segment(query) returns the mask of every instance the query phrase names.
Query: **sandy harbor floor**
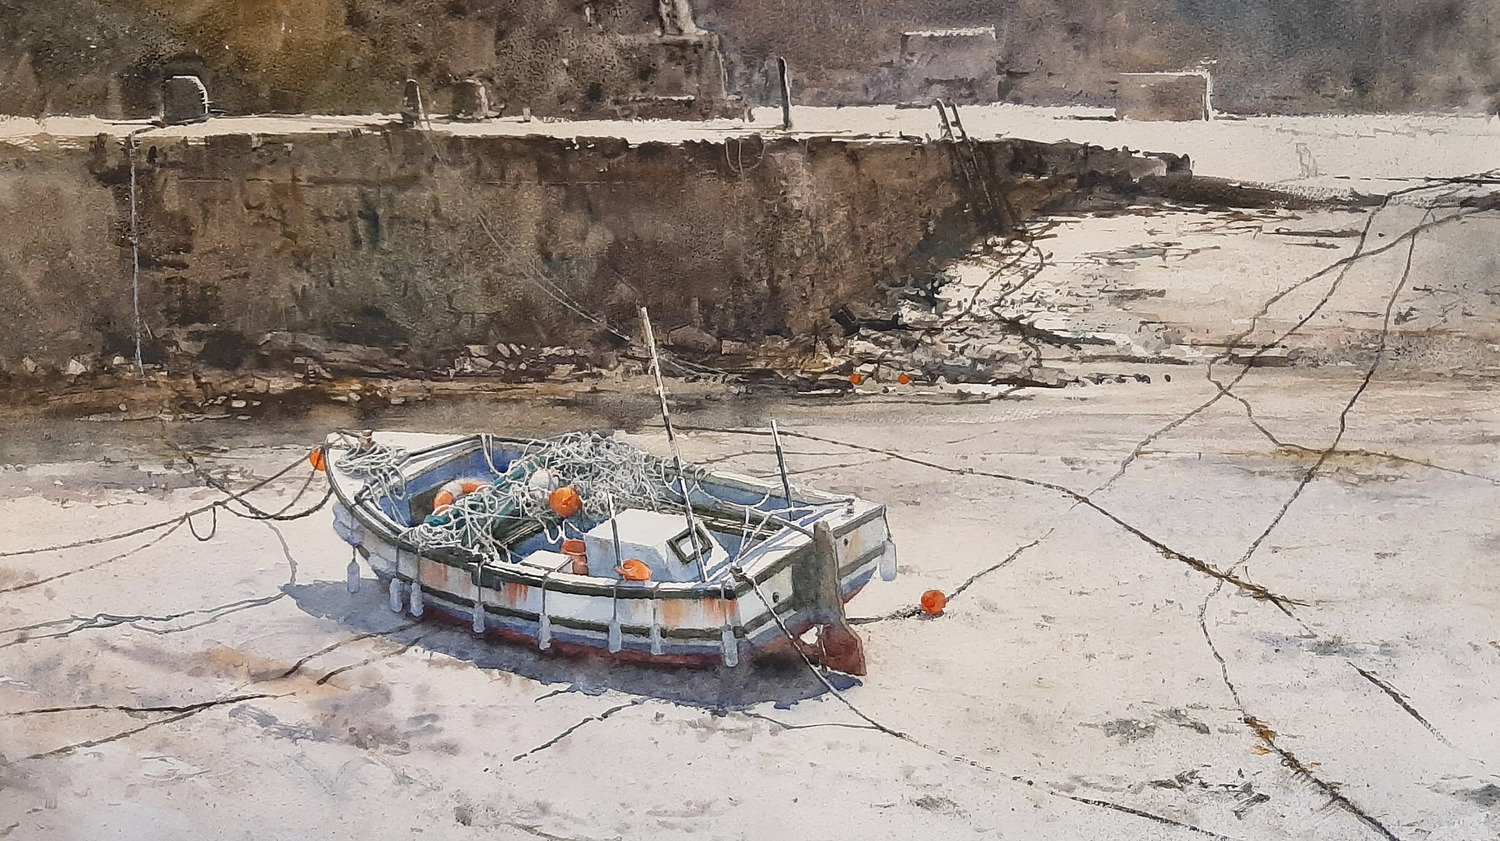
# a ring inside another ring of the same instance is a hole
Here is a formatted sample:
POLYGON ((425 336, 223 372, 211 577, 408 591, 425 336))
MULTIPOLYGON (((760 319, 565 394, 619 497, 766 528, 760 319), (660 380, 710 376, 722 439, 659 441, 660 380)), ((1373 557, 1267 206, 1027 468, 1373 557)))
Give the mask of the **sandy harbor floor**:
MULTIPOLYGON (((837 679, 844 698, 887 731, 880 731, 798 669, 685 672, 606 666, 475 643, 465 631, 392 615, 368 571, 359 595, 345 592, 347 549, 332 533, 327 512, 279 523, 202 515, 187 527, 73 551, 3 558, 0 826, 21 838, 320 837, 764 838, 947 837, 1030 838, 1493 838, 1500 829, 1500 642, 1496 632, 1500 408, 1488 382, 1374 380, 1349 418, 1345 438, 1250 558, 1242 560, 1337 432, 1338 412, 1362 379, 1354 369, 1256 371, 1253 395, 1260 423, 1305 452, 1274 447, 1227 398, 1143 446, 1144 439, 1214 396, 1216 388, 1185 366, 1121 366, 1111 371, 1151 377, 980 401, 901 394, 830 403, 708 398, 682 410, 683 426, 760 431, 771 416, 796 433, 790 458, 797 480, 885 502, 902 562, 895 583, 871 585, 850 608, 872 620, 909 606, 930 586, 956 593, 944 617, 876 620, 861 626, 871 663, 865 679, 837 679), (1289 600, 1285 611, 1155 548, 1110 518, 1289 600), (1000 476, 1042 480, 1086 494, 1095 509, 1064 493, 1000 476)), ((245 433, 245 425, 61 424, 21 428, 31 461, 0 472, 7 550, 74 541, 168 518, 216 498, 186 467, 177 446, 238 488, 303 456, 317 429, 361 421, 336 409, 245 433)), ((539 433, 649 412, 645 383, 598 403, 429 406, 385 419, 389 428, 521 428, 539 433)), ((685 436, 688 457, 761 473, 775 465, 764 436, 700 431, 685 436)), ((273 511, 289 503, 307 477, 301 468, 251 497, 273 511)), ((630 439, 664 452, 663 436, 637 422, 630 439)))
MULTIPOLYGON (((1117 337, 1115 344, 1041 347, 1045 361, 1081 379, 1067 388, 1006 390, 869 383, 846 397, 793 397, 714 383, 672 384, 687 458, 763 475, 775 471, 765 427, 773 417, 790 433, 793 480, 883 502, 899 549, 900 577, 871 585, 851 603, 870 659, 867 677, 831 676, 836 694, 799 667, 687 671, 618 667, 476 642, 467 631, 391 613, 368 571, 357 595, 344 587, 350 551, 333 533, 328 510, 281 522, 219 516, 68 551, 15 554, 159 523, 221 498, 185 460, 240 489, 295 463, 333 428, 546 434, 575 429, 618 429, 643 448, 667 452, 647 378, 381 406, 329 404, 211 420, 78 420, 35 409, 7 411, 0 464, 0 837, 19 839, 653 838, 1344 839, 1486 841, 1500 836, 1500 416, 1494 211, 1452 195, 1364 212, 1212 214, 1186 210, 1051 219, 1033 242, 1047 267, 1023 286, 989 278, 982 261, 956 270, 949 305, 1013 317, 1061 335, 1117 337), (1242 367, 1220 357, 1234 339, 1280 347, 1286 367, 1242 367), (943 617, 904 616, 929 587, 953 596, 943 617), (1385 250, 1310 284, 1294 285, 1362 248, 1385 250), (1405 232, 1461 211, 1467 215, 1426 228, 1411 250, 1405 232)), ((1279 130, 1252 122, 1174 128, 1213 173, 1317 184, 1359 171, 1388 181, 1489 169, 1495 124, 1466 118, 1370 119, 1349 130, 1397 157, 1364 165, 1332 117, 1243 163, 1211 156, 1225 136, 1279 130), (1299 170, 1295 143, 1309 144, 1318 171, 1299 170)), ((260 509, 305 509, 322 495, 321 479, 301 466, 249 496, 260 509)), ((1026 113, 1080 139, 1126 142, 1139 127, 1026 113)), ((1014 112, 995 108, 969 125, 988 132, 1014 112)), ((1179 148, 1160 127, 1142 148, 1179 148)), ((978 343, 992 324, 956 324, 978 343)), ((885 110, 894 131, 913 112, 885 110)))

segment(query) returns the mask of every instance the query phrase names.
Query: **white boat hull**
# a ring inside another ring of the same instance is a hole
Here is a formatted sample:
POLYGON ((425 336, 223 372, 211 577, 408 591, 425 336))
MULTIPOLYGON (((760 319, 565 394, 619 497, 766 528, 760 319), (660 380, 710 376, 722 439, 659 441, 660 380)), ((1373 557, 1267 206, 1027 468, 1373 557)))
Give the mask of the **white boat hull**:
MULTIPOLYGON (((844 619, 842 605, 877 574, 888 581, 896 575, 895 553, 882 506, 851 500, 815 522, 813 531, 827 534, 821 541, 788 528, 772 538, 754 563, 715 583, 632 582, 542 569, 522 563, 488 561, 470 553, 446 551, 419 552, 403 543, 385 511, 338 469, 338 455, 330 450, 329 471, 339 501, 334 507, 334 530, 357 550, 390 594, 392 609, 464 625, 485 636, 533 645, 542 650, 666 664, 712 666, 792 653, 797 649, 849 673, 864 673, 862 649, 852 654, 828 649, 860 646, 844 619), (793 642, 818 627, 818 643, 793 642)), ((758 490, 764 482, 725 474, 709 474, 715 481, 758 490)))

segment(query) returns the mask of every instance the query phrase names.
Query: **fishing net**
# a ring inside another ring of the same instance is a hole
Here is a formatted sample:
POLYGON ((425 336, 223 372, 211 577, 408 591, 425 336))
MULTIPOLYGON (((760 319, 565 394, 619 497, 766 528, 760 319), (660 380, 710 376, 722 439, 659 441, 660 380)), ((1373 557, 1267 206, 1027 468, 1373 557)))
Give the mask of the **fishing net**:
POLYGON ((353 478, 364 480, 374 495, 399 502, 407 497, 405 478, 400 468, 406 457, 406 451, 400 448, 373 444, 364 449, 354 448, 339 460, 339 470, 353 478))
MULTIPOLYGON (((682 495, 668 475, 668 462, 618 439, 591 433, 570 433, 530 444, 502 473, 490 459, 493 483, 458 497, 447 510, 435 514, 407 530, 402 536, 419 548, 464 547, 492 557, 510 556, 508 544, 514 536, 540 526, 552 539, 562 539, 565 520, 552 510, 549 500, 552 490, 568 486, 577 492, 584 518, 601 519, 609 516, 612 503, 616 511, 629 507, 658 509, 666 503, 680 503, 682 495)), ((484 440, 486 457, 492 457, 488 438, 484 440)))

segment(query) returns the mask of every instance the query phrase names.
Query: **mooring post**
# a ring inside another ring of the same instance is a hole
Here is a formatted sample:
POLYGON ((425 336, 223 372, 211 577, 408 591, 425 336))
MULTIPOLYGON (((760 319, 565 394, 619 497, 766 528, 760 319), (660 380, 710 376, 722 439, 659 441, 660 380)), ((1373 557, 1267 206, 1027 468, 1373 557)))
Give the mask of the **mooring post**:
POLYGON ((792 129, 791 108, 791 98, 790 79, 788 63, 784 57, 778 57, 778 63, 783 120, 783 131, 792 129))
POLYGON ((414 79, 407 79, 404 83, 401 113, 403 124, 407 126, 415 126, 425 121, 425 113, 418 81, 414 79))

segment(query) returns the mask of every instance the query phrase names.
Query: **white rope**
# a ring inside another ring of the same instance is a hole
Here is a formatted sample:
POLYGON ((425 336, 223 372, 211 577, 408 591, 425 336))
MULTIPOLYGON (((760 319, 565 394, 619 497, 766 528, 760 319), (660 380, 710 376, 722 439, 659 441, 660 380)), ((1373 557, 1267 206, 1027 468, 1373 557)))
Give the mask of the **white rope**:
POLYGON ((498 471, 486 445, 485 458, 495 477, 494 483, 458 497, 446 511, 428 518, 407 530, 405 539, 426 547, 466 547, 492 559, 510 551, 502 537, 507 521, 539 523, 549 543, 557 543, 567 535, 568 522, 550 509, 550 492, 566 485, 578 493, 584 517, 607 518, 611 498, 630 506, 655 507, 671 499, 666 461, 616 438, 589 433, 572 433, 529 444, 504 472, 498 471))
MULTIPOLYGON (((421 551, 439 548, 462 548, 477 553, 487 562, 514 561, 514 535, 539 529, 547 543, 555 546, 571 533, 581 535, 580 520, 560 517, 550 506, 550 492, 562 486, 572 487, 579 495, 582 520, 606 520, 611 514, 611 501, 619 508, 679 510, 691 500, 718 499, 701 484, 705 473, 687 467, 679 475, 669 462, 619 438, 581 431, 527 443, 503 472, 496 464, 491 436, 481 436, 481 448, 492 482, 458 498, 443 512, 429 516, 413 511, 414 524, 403 531, 401 537, 421 551)), ((365 450, 353 449, 338 462, 338 470, 364 482, 370 497, 398 502, 411 499, 403 467, 409 453, 398 447, 375 445, 365 450)), ((828 510, 844 502, 772 507, 774 490, 767 488, 758 500, 747 505, 719 499, 716 504, 744 511, 739 556, 753 548, 765 533, 828 510)))
POLYGON ((365 450, 354 449, 339 461, 338 469, 351 477, 364 480, 370 491, 393 501, 401 501, 407 498, 406 478, 401 468, 407 454, 403 448, 377 445, 365 450))

